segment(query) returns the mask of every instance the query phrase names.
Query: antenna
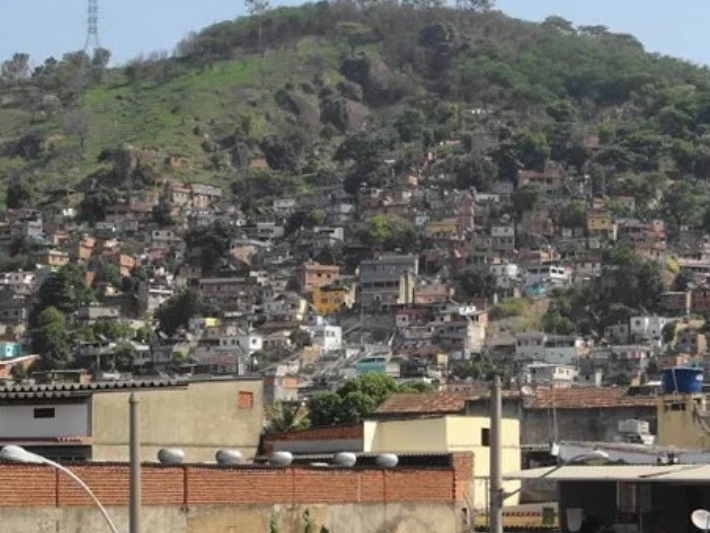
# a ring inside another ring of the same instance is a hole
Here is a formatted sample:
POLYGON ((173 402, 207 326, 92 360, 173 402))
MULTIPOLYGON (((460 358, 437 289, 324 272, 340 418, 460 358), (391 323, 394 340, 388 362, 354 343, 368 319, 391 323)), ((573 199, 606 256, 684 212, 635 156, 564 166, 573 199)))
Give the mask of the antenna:
POLYGON ((98 25, 99 15, 98 0, 88 0, 87 17, 87 31, 84 52, 87 54, 94 51, 98 48, 100 48, 100 43, 98 25))

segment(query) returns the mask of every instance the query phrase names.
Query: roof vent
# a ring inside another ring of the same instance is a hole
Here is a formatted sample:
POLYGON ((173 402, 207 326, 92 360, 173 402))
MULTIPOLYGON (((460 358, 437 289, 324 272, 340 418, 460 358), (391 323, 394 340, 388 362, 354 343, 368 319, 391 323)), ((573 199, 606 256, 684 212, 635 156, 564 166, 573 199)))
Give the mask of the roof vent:
POLYGON ((349 468, 354 466, 357 461, 357 457, 354 453, 348 452, 340 452, 335 454, 333 458, 333 462, 336 466, 347 467, 349 468))
POLYGON ((390 454, 381 454, 376 457, 375 461, 376 465, 382 468, 393 468, 397 466, 399 459, 397 455, 393 454, 390 454))
POLYGON ((220 449, 216 454, 216 462, 220 465, 225 466, 229 466, 240 465, 243 461, 243 457, 241 452, 237 450, 224 449, 220 449))
POLYGON ((269 454, 269 464, 273 466, 290 466, 293 461, 293 456, 290 452, 286 451, 279 451, 269 454))
POLYGON ((183 463, 185 458, 185 454, 182 449, 174 448, 164 448, 159 450, 158 455, 158 459, 161 464, 168 465, 175 465, 183 463))

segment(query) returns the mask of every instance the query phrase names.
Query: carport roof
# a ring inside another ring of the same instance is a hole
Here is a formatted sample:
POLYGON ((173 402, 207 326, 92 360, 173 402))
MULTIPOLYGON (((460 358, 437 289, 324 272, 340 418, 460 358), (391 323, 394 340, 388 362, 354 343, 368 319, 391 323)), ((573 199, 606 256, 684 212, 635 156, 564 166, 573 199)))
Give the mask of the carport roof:
POLYGON ((700 464, 687 464, 683 465, 641 465, 567 466, 530 469, 504 475, 505 480, 524 480, 545 479, 557 481, 616 481, 639 482, 710 482, 710 465, 700 464))

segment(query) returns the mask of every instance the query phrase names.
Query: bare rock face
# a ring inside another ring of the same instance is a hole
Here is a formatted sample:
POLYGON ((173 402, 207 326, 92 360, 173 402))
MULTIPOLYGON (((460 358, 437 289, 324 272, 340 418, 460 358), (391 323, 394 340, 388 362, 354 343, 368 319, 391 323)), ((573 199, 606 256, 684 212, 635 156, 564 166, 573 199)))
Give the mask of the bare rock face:
POLYGON ((293 114, 297 118, 298 123, 312 130, 317 130, 320 126, 320 111, 317 106, 310 102, 306 97, 284 89, 280 89, 275 95, 275 99, 278 105, 283 109, 293 114))
POLYGON ((360 55, 346 59, 341 66, 341 71, 348 80, 358 84, 362 87, 365 101, 372 106, 379 106, 394 102, 399 98, 396 76, 380 58, 372 58, 360 53, 360 55))
POLYGON ((331 124, 342 133, 351 133, 359 131, 363 128, 370 113, 367 107, 357 102, 340 97, 336 97, 326 100, 323 104, 322 116, 324 124, 331 124))

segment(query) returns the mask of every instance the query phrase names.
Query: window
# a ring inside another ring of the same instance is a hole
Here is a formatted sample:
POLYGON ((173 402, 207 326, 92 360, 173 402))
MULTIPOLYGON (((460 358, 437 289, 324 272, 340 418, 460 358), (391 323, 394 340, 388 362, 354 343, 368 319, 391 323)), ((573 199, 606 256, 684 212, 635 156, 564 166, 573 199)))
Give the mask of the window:
POLYGON ((250 392, 241 391, 238 393, 237 404, 238 409, 253 409, 253 394, 254 393, 250 392))
POLYGON ((482 428, 481 431, 481 445, 485 447, 489 447, 490 445, 490 429, 488 428, 482 428))
POLYGON ((55 408, 34 408, 34 419, 42 419, 55 418, 55 408))

